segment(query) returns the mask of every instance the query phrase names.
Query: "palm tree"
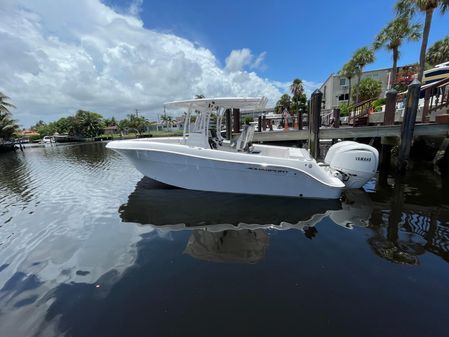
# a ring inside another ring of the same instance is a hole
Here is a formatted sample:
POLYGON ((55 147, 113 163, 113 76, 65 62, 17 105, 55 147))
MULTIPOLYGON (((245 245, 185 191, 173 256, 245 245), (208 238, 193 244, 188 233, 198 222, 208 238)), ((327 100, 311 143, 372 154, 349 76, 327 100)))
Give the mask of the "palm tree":
POLYGON ((351 60, 345 64, 342 68, 339 73, 341 77, 342 76, 348 78, 349 85, 348 86, 349 89, 348 94, 348 105, 350 105, 351 101, 351 94, 352 84, 351 79, 356 75, 357 71, 357 67, 354 62, 351 60))
POLYGON ((445 38, 434 43, 428 50, 426 56, 426 62, 433 66, 447 61, 449 61, 449 36, 446 36, 445 38))
POLYGON ((11 114, 9 110, 11 108, 15 108, 15 106, 7 101, 9 97, 0 92, 0 139, 8 139, 17 131, 19 127, 14 119, 12 119, 11 114))
POLYGON ((100 132, 104 125, 103 122, 103 118, 100 114, 93 112, 88 111, 78 110, 75 116, 70 122, 75 124, 73 128, 75 132, 85 137, 93 137, 97 136, 100 132))
POLYGON ((0 114, 10 114, 10 112, 8 108, 14 108, 16 107, 12 104, 5 101, 10 99, 10 98, 2 93, 1 91, 0 93, 0 114))
POLYGON ((302 80, 296 78, 296 80, 295 78, 290 86, 290 91, 293 97, 297 96, 296 97, 301 95, 302 93, 303 95, 304 90, 302 82, 302 80))
POLYGON ((417 41, 421 36, 421 24, 410 24, 409 20, 403 17, 398 17, 393 20, 384 28, 381 31, 377 36, 373 44, 374 49, 377 50, 383 47, 392 51, 393 61, 391 76, 389 85, 393 86, 395 83, 397 75, 397 62, 400 55, 399 48, 404 41, 417 41))
POLYGON ((19 127, 16 122, 15 120, 11 119, 9 115, 8 114, 0 113, 0 140, 6 139, 4 140, 6 140, 10 138, 18 129, 19 127))
MULTIPOLYGON (((352 58, 351 62, 353 62, 356 66, 356 73, 358 78, 357 83, 357 87, 359 87, 360 82, 364 67, 368 64, 373 63, 375 59, 375 56, 373 50, 367 47, 362 47, 355 51, 352 58)), ((359 94, 357 89, 356 96, 356 103, 360 102, 359 101, 359 94)))
POLYGON ((171 131, 171 127, 175 124, 175 122, 171 116, 168 116, 167 121, 170 128, 171 131))
POLYGON ((283 113, 285 109, 286 110, 288 111, 290 110, 291 102, 291 97, 287 94, 283 94, 277 102, 275 108, 276 113, 283 113))
POLYGON ((425 65, 426 53, 432 18, 434 11, 439 8, 443 15, 449 7, 449 0, 400 0, 396 3, 395 8, 398 14, 409 20, 412 17, 418 12, 421 12, 425 14, 425 22, 422 35, 422 40, 420 52, 418 75, 418 80, 422 81, 425 65))
POLYGON ((168 127, 173 125, 174 122, 172 117, 165 114, 161 116, 161 119, 167 130, 168 130, 168 127))
POLYGON ((290 86, 290 91, 292 95, 292 104, 291 109, 292 107, 292 113, 294 112, 298 112, 301 110, 304 112, 307 99, 305 94, 303 85, 302 80, 295 78, 290 86))

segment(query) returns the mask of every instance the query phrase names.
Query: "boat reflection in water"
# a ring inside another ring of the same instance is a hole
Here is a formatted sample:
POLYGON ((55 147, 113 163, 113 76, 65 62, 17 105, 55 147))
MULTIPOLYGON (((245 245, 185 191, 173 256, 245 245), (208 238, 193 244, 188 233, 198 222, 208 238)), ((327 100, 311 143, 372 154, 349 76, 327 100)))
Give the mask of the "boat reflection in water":
POLYGON ((123 221, 150 225, 160 232, 191 230, 191 234, 184 252, 193 257, 214 262, 230 262, 255 263, 263 258, 269 243, 269 236, 267 230, 285 230, 294 229, 303 231, 306 237, 313 238, 317 232, 314 226, 326 218, 345 228, 351 229, 355 226, 367 227, 372 210, 371 201, 367 193, 360 190, 348 191, 343 201, 335 200, 318 200, 205 192, 172 188, 145 177, 137 184, 135 191, 129 196, 128 202, 120 207, 119 211, 123 221))

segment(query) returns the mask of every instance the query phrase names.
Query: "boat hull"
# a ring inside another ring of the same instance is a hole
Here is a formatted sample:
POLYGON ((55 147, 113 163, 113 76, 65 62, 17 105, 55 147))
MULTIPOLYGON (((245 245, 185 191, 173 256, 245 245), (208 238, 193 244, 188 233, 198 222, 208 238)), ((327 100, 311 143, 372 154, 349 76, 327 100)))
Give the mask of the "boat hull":
MULTIPOLYGON (((113 148, 118 152, 126 156, 143 175, 166 184, 193 190, 235 193, 265 195, 297 197, 308 198, 333 199, 339 198, 343 190, 344 185, 328 185, 317 180, 312 176, 292 167, 256 162, 226 160, 182 153, 152 149, 125 149, 113 148)), ((202 150, 205 155, 208 150, 202 150)))

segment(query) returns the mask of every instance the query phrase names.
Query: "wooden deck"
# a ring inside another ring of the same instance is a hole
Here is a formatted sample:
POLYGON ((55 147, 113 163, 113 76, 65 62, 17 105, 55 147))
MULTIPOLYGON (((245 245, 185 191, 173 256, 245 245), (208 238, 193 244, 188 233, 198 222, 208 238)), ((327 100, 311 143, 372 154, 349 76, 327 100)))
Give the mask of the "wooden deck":
MULTIPOLYGON (((343 139, 362 138, 385 137, 400 137, 401 125, 392 125, 390 126, 377 126, 355 127, 325 128, 320 128, 320 139, 343 139)), ((256 132, 253 139, 254 142, 292 141, 299 140, 307 140, 309 137, 309 132, 306 128, 305 130, 276 131, 256 132)), ((444 137, 449 136, 449 124, 438 124, 432 123, 424 124, 415 124, 414 136, 440 136, 444 137)))

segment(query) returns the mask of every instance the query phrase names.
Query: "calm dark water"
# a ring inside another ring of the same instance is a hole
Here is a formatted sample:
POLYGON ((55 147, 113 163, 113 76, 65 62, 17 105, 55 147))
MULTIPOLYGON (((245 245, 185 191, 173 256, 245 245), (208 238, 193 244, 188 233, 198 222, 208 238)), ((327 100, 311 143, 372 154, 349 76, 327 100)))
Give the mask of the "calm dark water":
POLYGON ((29 149, 22 153, 0 155, 0 336, 391 336, 447 336, 449 305, 449 183, 427 170, 416 170, 402 181, 389 178, 385 187, 373 181, 366 186, 368 192, 356 191, 347 195, 344 201, 315 201, 199 192, 168 188, 142 177, 127 161, 98 143, 29 149))

